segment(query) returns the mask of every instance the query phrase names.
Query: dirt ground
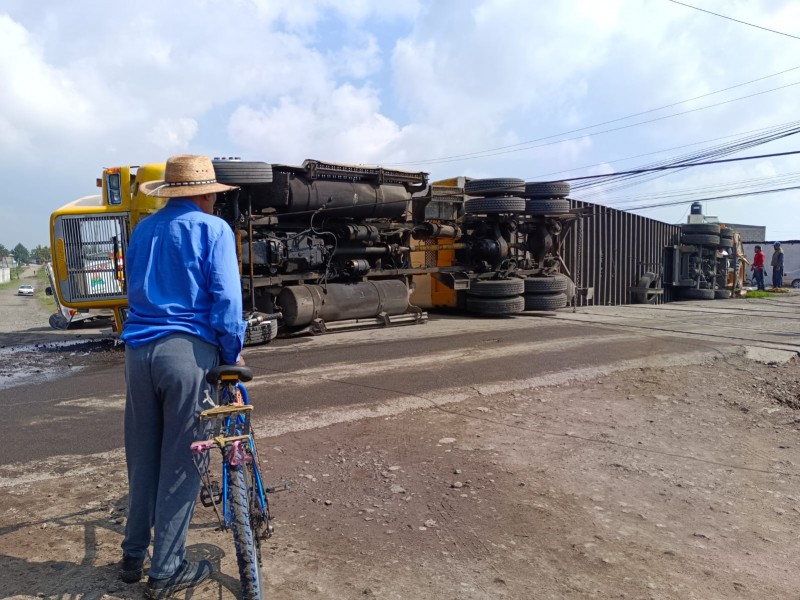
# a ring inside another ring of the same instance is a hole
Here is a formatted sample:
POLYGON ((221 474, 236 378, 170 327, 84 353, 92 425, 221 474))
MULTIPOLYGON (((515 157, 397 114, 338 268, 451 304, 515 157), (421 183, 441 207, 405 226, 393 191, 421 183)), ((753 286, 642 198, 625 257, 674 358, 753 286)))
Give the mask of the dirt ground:
MULTIPOLYGON (((493 396, 479 393, 461 402, 258 439, 269 483, 290 482, 291 490, 272 497, 276 533, 265 545, 266 598, 290 599, 323 598, 445 599, 532 598, 728 599, 797 598, 800 594, 800 562, 797 551, 800 528, 800 412, 800 373, 796 359, 782 364, 756 363, 735 349, 692 365, 639 368, 556 386, 533 386, 493 396)), ((0 466, 0 598, 140 599, 144 584, 124 585, 116 579, 119 547, 125 517, 126 485, 121 451, 86 457, 65 456, 38 464, 0 466)), ((218 570, 213 579, 182 598, 218 600, 239 597, 231 535, 218 531, 213 511, 199 507, 189 535, 190 557, 210 558, 218 570)), ((109 358, 87 352, 84 363, 109 358)))

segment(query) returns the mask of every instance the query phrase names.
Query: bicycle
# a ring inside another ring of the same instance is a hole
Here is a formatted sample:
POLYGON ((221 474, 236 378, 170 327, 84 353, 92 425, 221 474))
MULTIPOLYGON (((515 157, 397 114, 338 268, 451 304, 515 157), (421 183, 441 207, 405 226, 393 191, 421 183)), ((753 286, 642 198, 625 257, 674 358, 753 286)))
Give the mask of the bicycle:
POLYGON ((232 530, 244 600, 262 600, 263 590, 261 575, 261 541, 270 537, 273 532, 267 494, 289 489, 286 483, 271 487, 264 487, 251 421, 252 406, 243 383, 252 380, 252 371, 247 367, 223 365, 210 371, 205 379, 216 389, 216 403, 206 391, 205 402, 212 406, 200 413, 201 422, 206 422, 206 438, 192 443, 191 448, 202 483, 200 500, 204 507, 213 507, 222 531, 232 530), (210 452, 213 448, 221 451, 222 489, 217 482, 210 479, 210 452))

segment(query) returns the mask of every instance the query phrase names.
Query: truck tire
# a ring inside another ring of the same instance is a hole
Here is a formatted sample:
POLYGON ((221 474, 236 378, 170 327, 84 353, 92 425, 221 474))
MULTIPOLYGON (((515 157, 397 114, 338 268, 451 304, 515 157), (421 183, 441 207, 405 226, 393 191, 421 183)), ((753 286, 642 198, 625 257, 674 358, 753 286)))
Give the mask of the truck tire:
POLYGON ((271 163, 260 162, 238 161, 214 161, 213 164, 218 182, 231 185, 250 184, 264 184, 273 182, 272 167, 271 163))
POLYGON ((566 292, 568 285, 568 281, 566 276, 551 275, 553 276, 540 276, 530 277, 523 280, 524 284, 524 292, 527 294, 536 294, 566 292))
POLYGON ((533 215, 563 214, 569 212, 570 204, 568 200, 564 199, 532 199, 525 202, 525 213, 533 215))
POLYGON ((657 304, 657 297, 654 295, 646 293, 654 284, 657 280, 656 274, 652 272, 646 272, 641 276, 637 285, 634 290, 631 291, 631 299, 633 304, 657 304))
POLYGON ((688 288, 682 290, 681 295, 684 299, 691 300, 713 300, 715 297, 714 290, 710 289, 702 289, 688 288))
POLYGON ((704 234, 685 234, 681 236, 681 243, 687 245, 713 246, 718 247, 720 244, 720 238, 718 235, 704 234))
POLYGON ((542 294, 526 294, 524 297, 524 306, 526 311, 533 310, 556 310, 567 306, 567 298, 566 294, 559 292, 560 293, 542 294))
POLYGON ((477 179, 467 182, 464 186, 464 193, 470 196, 484 197, 488 196, 509 195, 516 195, 525 193, 525 183, 523 180, 514 178, 488 178, 484 179, 477 179))
POLYGON ((732 294, 730 290, 724 289, 717 289, 719 290, 714 290, 714 298, 717 299, 730 299, 732 294))
POLYGON ((517 197, 493 196, 494 197, 474 198, 465 201, 464 205, 464 209, 467 214, 490 214, 513 213, 522 213, 525 209, 525 199, 517 197))
POLYGON ((485 316, 506 316, 521 313, 525 308, 525 301, 522 296, 518 296, 507 298, 486 298, 471 296, 468 295, 466 299, 466 306, 467 310, 475 314, 485 316))
POLYGON ((529 198, 545 199, 558 198, 565 198, 569 195, 571 188, 570 183, 563 181, 558 182, 527 182, 525 185, 524 197, 529 198))
POLYGON ((694 224, 685 224, 681 226, 682 234, 704 234, 719 235, 721 229, 719 224, 711 223, 698 223, 694 224))
POLYGON ((69 321, 59 311, 50 315, 49 320, 49 324, 53 329, 60 330, 66 330, 69 325, 69 321))
POLYGON ((525 290, 525 285, 523 279, 508 279, 506 280, 477 280, 472 282, 470 287, 466 292, 468 296, 488 298, 503 298, 521 295, 525 290))

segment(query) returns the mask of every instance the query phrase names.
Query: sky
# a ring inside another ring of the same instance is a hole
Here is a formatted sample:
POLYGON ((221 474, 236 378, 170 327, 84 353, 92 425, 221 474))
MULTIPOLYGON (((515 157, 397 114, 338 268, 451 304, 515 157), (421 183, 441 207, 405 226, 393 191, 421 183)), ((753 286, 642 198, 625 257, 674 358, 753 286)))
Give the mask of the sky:
MULTIPOLYGON (((389 166, 430 172, 432 180, 454 177, 515 177, 531 181, 547 181, 633 169, 763 134, 768 128, 788 130, 800 117, 800 0, 686 0, 687 4, 759 26, 754 27, 664 0, 181 0, 116 3, 85 0, 3 0, 0 9, 0 242, 7 247, 49 245, 49 213, 70 201, 97 192, 95 182, 104 167, 161 162, 173 154, 190 153, 296 165, 307 158, 389 166)), ((685 222, 691 200, 795 186, 800 175, 800 154, 681 169, 643 180, 574 190, 572 198, 615 206, 670 223, 685 222), (648 209, 638 207, 680 201, 685 203, 648 209)), ((706 201, 703 211, 725 222, 767 226, 767 239, 800 239, 799 190, 706 201)), ((729 154, 729 158, 800 151, 800 134, 729 154)))

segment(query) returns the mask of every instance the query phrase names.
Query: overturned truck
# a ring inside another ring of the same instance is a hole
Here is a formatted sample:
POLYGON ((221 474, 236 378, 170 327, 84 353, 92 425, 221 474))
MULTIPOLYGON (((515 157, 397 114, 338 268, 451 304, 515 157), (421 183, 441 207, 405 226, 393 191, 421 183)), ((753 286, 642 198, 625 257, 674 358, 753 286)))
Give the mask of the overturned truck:
MULTIPOLYGON (((298 166, 215 158, 217 180, 239 188, 218 196, 216 212, 231 225, 237 241, 243 300, 248 327, 246 344, 265 342, 280 334, 322 333, 338 329, 423 323, 429 309, 448 308, 485 316, 511 315, 527 310, 552 310, 565 307, 576 292, 559 253, 564 235, 583 213, 570 208, 567 182, 526 183, 518 179, 453 179, 429 184, 427 173, 307 160, 298 166)), ((51 228, 56 292, 62 304, 79 309, 109 308, 114 311, 117 332, 123 327, 128 306, 124 262, 129 235, 138 222, 162 206, 163 200, 143 196, 138 189, 143 182, 163 177, 164 164, 105 169, 98 183, 102 194, 84 197, 52 213, 51 228)))

